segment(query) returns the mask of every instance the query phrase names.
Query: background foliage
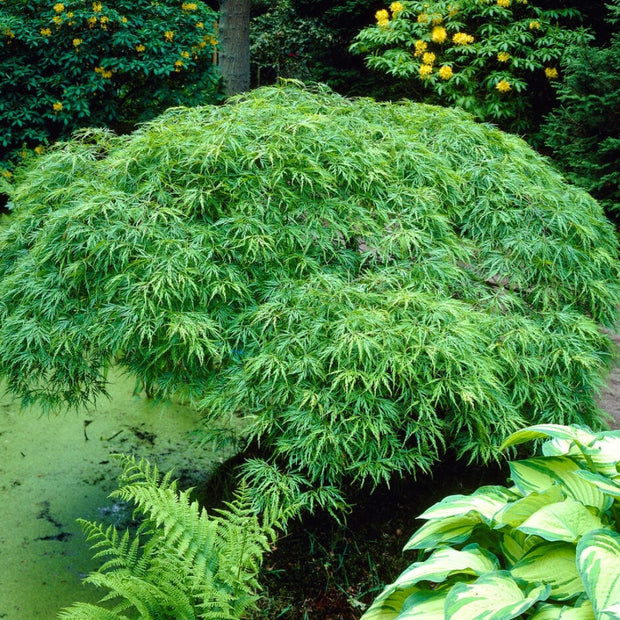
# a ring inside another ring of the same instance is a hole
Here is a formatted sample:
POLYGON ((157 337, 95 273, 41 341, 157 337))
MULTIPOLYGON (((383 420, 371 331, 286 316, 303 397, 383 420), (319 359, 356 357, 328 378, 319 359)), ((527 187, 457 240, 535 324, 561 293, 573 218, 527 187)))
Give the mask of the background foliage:
POLYGON ((105 0, 101 2, 70 0, 55 3, 41 0, 3 0, 0 4, 0 163, 6 170, 12 161, 43 150, 54 141, 68 138, 75 129, 87 126, 105 126, 124 131, 174 105, 190 105, 215 101, 218 90, 218 78, 213 63, 216 35, 214 28, 216 14, 202 2, 105 0))
POLYGON ((343 99, 327 89, 286 86, 258 89, 223 106, 172 110, 127 137, 115 137, 104 131, 88 131, 23 170, 10 194, 16 212, 0 239, 0 372, 12 392, 50 408, 87 402, 105 389, 105 367, 114 361, 141 379, 155 396, 181 395, 200 406, 209 427, 242 418, 246 439, 257 439, 266 465, 306 479, 295 484, 344 486, 430 468, 448 445, 470 459, 488 460, 503 437, 526 422, 603 422, 593 393, 611 359, 611 340, 598 327, 616 323, 619 297, 617 247, 614 232, 596 202, 585 192, 565 184, 558 173, 520 139, 474 122, 462 112, 407 102, 398 105, 343 99))
MULTIPOLYGON (((564 78, 557 86, 559 104, 547 118, 542 128, 542 133, 553 157, 565 172, 569 180, 585 188, 600 201, 611 218, 617 221, 620 216, 620 34, 613 32, 608 41, 596 46, 590 38, 571 48, 562 60, 562 73, 564 78)), ((617 24, 620 16, 620 5, 617 0, 608 5, 610 24, 617 24)))
POLYGON ((365 56, 368 66, 399 78, 416 77, 418 85, 413 93, 402 93, 424 101, 458 106, 476 115, 479 119, 492 122, 507 130, 523 133, 535 129, 542 113, 548 110, 553 91, 547 82, 559 78, 559 61, 569 44, 577 39, 578 31, 571 29, 579 15, 578 10, 565 8, 542 9, 533 2, 518 0, 463 0, 459 2, 440 0, 431 2, 418 0, 393 3, 376 13, 377 24, 366 28, 357 35, 351 50, 365 56))

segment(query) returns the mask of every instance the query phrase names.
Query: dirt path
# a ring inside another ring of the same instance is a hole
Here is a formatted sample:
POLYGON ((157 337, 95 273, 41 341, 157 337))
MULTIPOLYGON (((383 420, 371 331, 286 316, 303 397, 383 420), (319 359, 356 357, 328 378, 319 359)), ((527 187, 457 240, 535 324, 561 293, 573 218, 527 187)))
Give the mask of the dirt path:
POLYGON ((606 387, 601 391, 600 400, 601 407, 613 417, 612 428, 620 429, 620 334, 612 334, 612 337, 619 348, 617 356, 616 362, 608 379, 606 387))

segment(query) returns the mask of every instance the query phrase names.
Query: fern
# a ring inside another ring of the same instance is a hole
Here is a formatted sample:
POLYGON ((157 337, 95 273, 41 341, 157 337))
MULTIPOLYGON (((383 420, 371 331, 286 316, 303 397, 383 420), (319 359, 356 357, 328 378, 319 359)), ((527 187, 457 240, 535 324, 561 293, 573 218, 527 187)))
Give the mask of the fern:
POLYGON ((148 620, 195 620, 200 619, 235 620, 255 605, 259 586, 257 578, 263 556, 274 536, 272 523, 259 518, 247 489, 242 486, 232 501, 214 515, 210 515, 189 497, 189 491, 179 491, 170 473, 161 477, 157 468, 144 460, 137 461, 135 457, 118 455, 123 467, 119 488, 110 496, 135 504, 135 513, 143 519, 133 536, 128 529, 122 534, 113 526, 79 520, 97 558, 106 558, 105 563, 84 581, 109 591, 97 606, 78 603, 60 613, 59 617, 77 620, 117 620, 126 618, 148 620))

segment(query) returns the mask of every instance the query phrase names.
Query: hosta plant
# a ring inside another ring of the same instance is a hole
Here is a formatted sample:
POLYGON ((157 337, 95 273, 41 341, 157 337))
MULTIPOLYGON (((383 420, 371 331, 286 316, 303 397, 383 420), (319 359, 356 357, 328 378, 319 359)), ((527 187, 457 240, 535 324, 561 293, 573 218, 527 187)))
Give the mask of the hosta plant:
POLYGON ((539 422, 604 424, 594 393, 611 361, 611 341, 598 324, 614 325, 620 300, 616 237, 598 204, 584 191, 567 185, 553 168, 519 138, 476 123, 463 112, 413 103, 381 104, 368 99, 346 99, 321 86, 287 84, 255 90, 218 107, 175 108, 130 135, 118 137, 104 131, 87 131, 20 171, 10 195, 15 212, 0 238, 0 373, 13 393, 51 409, 88 402, 106 390, 105 368, 113 363, 140 378, 152 396, 188 398, 204 413, 206 430, 242 429, 242 441, 252 441, 252 468, 266 458, 265 481, 287 471, 298 488, 356 485, 430 468, 449 446, 463 456, 484 461, 495 457, 497 444, 518 428, 539 422))
POLYGON ((484 486, 469 495, 449 495, 419 516, 426 521, 405 546, 405 550, 417 550, 420 558, 387 587, 363 616, 363 620, 450 619, 509 620, 513 618, 595 620, 612 620, 620 617, 620 431, 594 433, 586 427, 547 424, 529 427, 510 436, 504 443, 504 448, 530 440, 549 438, 542 446, 542 455, 510 463, 512 487, 484 486))

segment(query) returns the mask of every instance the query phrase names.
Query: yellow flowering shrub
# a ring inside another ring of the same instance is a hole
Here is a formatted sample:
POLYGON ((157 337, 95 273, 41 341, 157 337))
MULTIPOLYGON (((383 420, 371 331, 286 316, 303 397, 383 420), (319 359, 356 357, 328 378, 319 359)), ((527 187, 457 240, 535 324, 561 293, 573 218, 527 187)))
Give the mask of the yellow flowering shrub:
POLYGON ((482 120, 493 122, 505 129, 526 133, 539 122, 533 104, 534 92, 529 85, 536 83, 536 96, 553 98, 553 92, 547 81, 558 78, 552 69, 575 38, 575 32, 562 27, 562 22, 577 17, 577 11, 569 9, 545 9, 538 7, 533 0, 412 0, 402 3, 403 8, 391 14, 384 8, 377 12, 377 26, 368 26, 357 35, 350 50, 364 55, 369 67, 389 73, 399 79, 420 78, 417 86, 415 80, 402 82, 410 89, 412 84, 416 92, 403 92, 402 96, 434 103, 457 105, 472 113, 482 120), (441 66, 443 71, 429 71, 434 64, 441 66), (546 76, 548 80, 540 80, 538 76, 546 76), (379 27, 389 23, 389 28, 379 27))
POLYGON ((37 147, 70 137, 73 132, 83 126, 107 126, 125 130, 134 124, 148 119, 170 106, 209 103, 219 100, 219 79, 213 56, 214 47, 210 42, 216 35, 216 14, 204 1, 186 2, 182 5, 180 0, 125 0, 24 2, 20 0, 0 0, 0 118, 5 119, 0 134, 0 169, 11 168, 11 162, 22 158, 21 154, 34 155, 37 147), (26 98, 16 83, 37 85, 26 98))

